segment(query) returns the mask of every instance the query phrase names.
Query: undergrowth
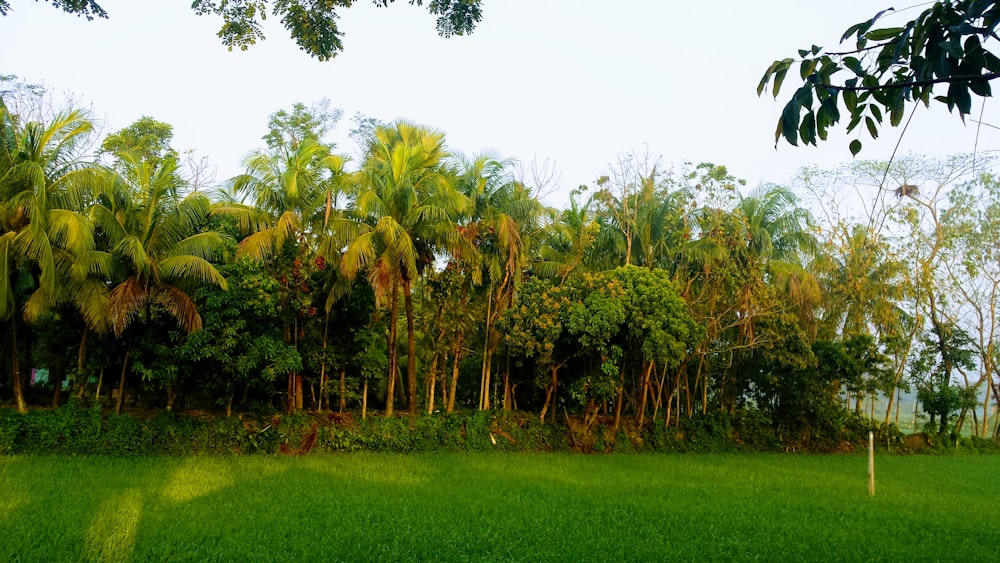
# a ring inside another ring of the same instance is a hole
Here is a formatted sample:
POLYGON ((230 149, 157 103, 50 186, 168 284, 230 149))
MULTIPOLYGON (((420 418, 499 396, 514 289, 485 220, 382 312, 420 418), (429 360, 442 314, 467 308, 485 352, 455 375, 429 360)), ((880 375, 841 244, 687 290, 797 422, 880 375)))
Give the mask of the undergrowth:
POLYGON ((314 451, 327 453, 365 451, 401 453, 467 451, 491 451, 615 453, 831 452, 848 453, 866 447, 868 432, 873 432, 880 449, 896 452, 959 453, 1000 452, 1000 442, 994 440, 918 435, 903 436, 895 427, 879 425, 858 417, 846 420, 837 428, 811 434, 785 434, 773 428, 769 420, 751 411, 734 414, 714 413, 671 421, 669 427, 662 418, 638 427, 631 421, 622 421, 616 429, 611 419, 601 419, 587 428, 570 416, 563 422, 541 423, 536 416, 525 412, 481 411, 396 417, 370 416, 364 419, 354 413, 306 412, 265 416, 244 415, 228 417, 196 416, 160 411, 144 416, 139 413, 113 414, 97 403, 88 406, 75 401, 57 409, 38 409, 22 415, 11 409, 0 409, 0 455, 33 454, 104 455, 117 456, 215 454, 271 454, 304 455, 314 451))

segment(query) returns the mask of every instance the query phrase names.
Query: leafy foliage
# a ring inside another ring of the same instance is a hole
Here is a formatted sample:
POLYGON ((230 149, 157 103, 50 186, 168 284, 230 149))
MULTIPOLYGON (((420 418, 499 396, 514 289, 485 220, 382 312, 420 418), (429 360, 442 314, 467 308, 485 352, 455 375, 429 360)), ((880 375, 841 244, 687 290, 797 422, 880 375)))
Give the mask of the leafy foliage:
POLYGON ((144 116, 121 130, 108 135, 101 144, 99 152, 113 155, 117 161, 126 153, 131 153, 139 159, 155 163, 169 158, 176 159, 179 155, 171 146, 173 131, 172 126, 166 123, 160 122, 151 117, 144 116))
MULTIPOLYGON (((840 41, 855 40, 851 50, 825 53, 819 46, 798 50, 799 58, 785 58, 772 63, 758 84, 758 96, 769 90, 776 99, 787 75, 796 65, 801 83, 783 109, 775 134, 776 145, 783 137, 791 146, 801 142, 815 145, 818 140, 826 140, 829 128, 841 121, 843 109, 848 119, 847 132, 855 131, 863 124, 870 138, 877 138, 885 119, 893 128, 902 122, 907 103, 918 103, 929 106, 932 99, 946 105, 949 111, 956 111, 962 119, 971 112, 973 96, 991 97, 990 81, 1000 76, 1000 59, 985 45, 996 38, 995 30, 1000 21, 1000 3, 987 0, 948 0, 936 2, 913 19, 898 26, 875 27, 893 12, 892 8, 881 11, 870 19, 852 26, 845 31, 840 41), (934 95, 945 87, 945 94, 934 95)), ((863 147, 859 138, 850 142, 850 152, 856 155, 863 147)))
MULTIPOLYGON (((198 15, 213 14, 223 18, 223 25, 218 34, 227 47, 245 50, 264 38, 262 23, 269 15, 280 19, 282 24, 303 51, 320 60, 330 60, 343 50, 342 33, 337 26, 338 10, 350 8, 354 0, 194 0, 192 7, 198 15)), ((437 29, 440 35, 447 37, 471 33, 482 17, 481 0, 430 0, 427 5, 428 11, 437 16, 437 29)), ((374 0, 375 5, 385 7, 395 0, 374 0)), ((411 0, 409 4, 424 5, 423 0, 411 0)))
MULTIPOLYGON (((53 7, 61 9, 66 12, 84 17, 88 20, 92 20, 96 17, 103 18, 107 18, 109 14, 94 0, 44 0, 53 4, 53 7)), ((10 10, 10 5, 8 0, 0 0, 0 15, 7 16, 10 10)))

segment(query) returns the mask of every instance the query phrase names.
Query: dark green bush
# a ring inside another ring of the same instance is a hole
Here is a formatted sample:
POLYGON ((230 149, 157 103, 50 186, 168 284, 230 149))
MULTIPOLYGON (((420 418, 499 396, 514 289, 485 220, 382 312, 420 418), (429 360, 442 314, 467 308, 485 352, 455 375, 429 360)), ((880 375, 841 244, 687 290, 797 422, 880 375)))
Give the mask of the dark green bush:
POLYGON ((733 421, 727 413, 719 412, 698 414, 688 418, 681 417, 680 426, 684 438, 683 445, 684 451, 701 453, 730 451, 736 449, 736 443, 731 436, 733 428, 733 421))
MULTIPOLYGON (((438 451, 544 451, 629 452, 640 451, 673 452, 783 451, 849 451, 867 445, 868 431, 874 432, 877 446, 908 450, 900 430, 850 413, 821 429, 780 437, 765 414, 752 410, 739 410, 734 416, 718 412, 681 418, 679 427, 666 425, 660 418, 640 429, 620 428, 615 435, 605 421, 594 425, 585 441, 579 436, 571 437, 568 427, 552 422, 543 425, 534 414, 503 411, 477 411, 445 414, 355 419, 352 414, 300 413, 259 418, 251 416, 209 418, 162 412, 146 420, 127 414, 104 413, 100 404, 87 405, 74 400, 59 409, 38 409, 22 415, 11 409, 0 409, 0 455, 37 454, 109 455, 114 456, 216 454, 301 454, 310 451, 324 452, 377 451, 399 453, 438 451)), ((956 449, 954 439, 930 434, 920 451, 932 454, 1000 452, 1000 441, 962 437, 956 449)))
POLYGON ((23 434, 21 430, 25 417, 13 409, 0 409, 0 454, 9 455, 19 453, 18 448, 18 439, 23 434))
POLYGON ((163 452, 154 451, 154 443, 152 433, 148 431, 142 421, 127 414, 120 414, 111 413, 106 418, 104 423, 105 431, 99 447, 101 454, 116 456, 141 455, 146 455, 163 452))

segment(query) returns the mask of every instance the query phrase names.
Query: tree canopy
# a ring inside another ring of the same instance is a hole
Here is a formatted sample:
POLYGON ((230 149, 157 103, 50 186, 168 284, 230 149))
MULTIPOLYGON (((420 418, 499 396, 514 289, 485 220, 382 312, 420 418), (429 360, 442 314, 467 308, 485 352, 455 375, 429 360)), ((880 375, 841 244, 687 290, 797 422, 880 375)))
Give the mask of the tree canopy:
MULTIPOLYGON (((987 0, 949 0, 936 2, 913 19, 899 24, 880 25, 896 13, 893 8, 882 10, 869 19, 849 27, 840 39, 842 43, 853 40, 853 44, 840 51, 827 51, 816 45, 798 51, 798 56, 776 60, 767 69, 758 86, 758 96, 767 91, 777 99, 789 71, 797 65, 800 84, 784 107, 775 132, 776 145, 783 138, 790 144, 816 144, 817 140, 827 140, 828 129, 848 117, 847 132, 853 132, 862 125, 872 139, 877 138, 886 118, 892 127, 901 125, 907 105, 915 102, 928 107, 932 100, 945 104, 950 112, 957 112, 961 119, 972 112, 973 97, 988 97, 992 94, 990 82, 1000 76, 1000 59, 990 49, 989 41, 998 39, 996 29, 1000 21, 1000 3, 987 0)), ((862 148, 861 140, 854 137, 848 147, 855 156, 862 148)))
MULTIPOLYGON (((299 47, 311 56, 324 61, 337 56, 344 48, 342 40, 344 33, 338 28, 339 10, 350 8, 356 0, 192 0, 191 8, 199 15, 211 14, 222 18, 223 23, 217 35, 231 51, 234 47, 244 50, 265 39, 263 23, 269 16, 278 19, 299 47)), ((428 0, 426 7, 431 14, 437 17, 436 26, 438 33, 444 37, 459 36, 471 34, 482 17, 482 0, 428 0)), ((46 0, 55 7, 90 20, 109 17, 109 13, 94 0, 46 0)), ((11 10, 9 0, 0 0, 0 15, 8 15, 11 10)), ((376 6, 385 7, 396 0, 372 0, 376 6)), ((408 0, 411 5, 424 6, 424 0, 408 0)))

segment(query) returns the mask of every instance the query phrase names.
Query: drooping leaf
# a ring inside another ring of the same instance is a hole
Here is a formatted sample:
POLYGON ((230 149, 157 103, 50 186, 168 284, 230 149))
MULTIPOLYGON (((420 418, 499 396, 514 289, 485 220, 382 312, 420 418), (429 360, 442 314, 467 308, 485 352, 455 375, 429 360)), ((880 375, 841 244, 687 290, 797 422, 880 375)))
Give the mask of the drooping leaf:
POLYGON ((891 28, 883 28, 869 31, 865 33, 866 38, 873 41, 882 41, 890 39, 897 36, 903 31, 904 27, 893 27, 891 28))
POLYGON ((856 139, 851 141, 849 145, 849 149, 852 155, 852 156, 856 156, 860 152, 862 148, 862 144, 860 140, 856 139))

